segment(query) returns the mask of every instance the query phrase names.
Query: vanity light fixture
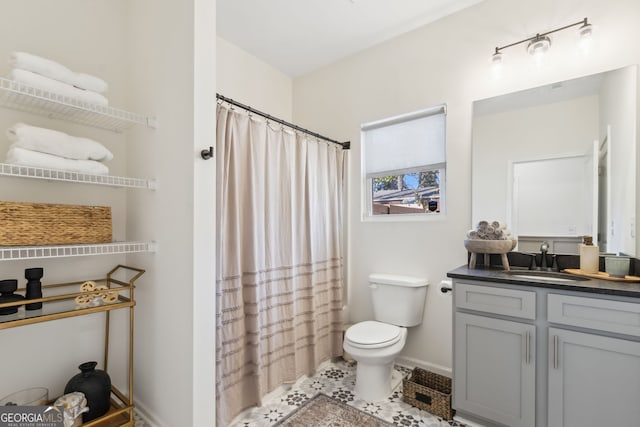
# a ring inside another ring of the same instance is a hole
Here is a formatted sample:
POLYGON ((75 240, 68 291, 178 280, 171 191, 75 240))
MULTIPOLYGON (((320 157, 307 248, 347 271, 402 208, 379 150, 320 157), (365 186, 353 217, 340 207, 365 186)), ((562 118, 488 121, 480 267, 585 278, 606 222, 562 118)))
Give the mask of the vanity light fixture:
POLYGON ((593 33, 593 26, 588 22, 588 17, 578 22, 571 24, 543 33, 539 33, 531 37, 496 48, 490 60, 495 67, 501 65, 504 59, 503 50, 520 44, 527 43, 527 52, 539 61, 549 49, 551 45, 551 39, 548 35, 573 27, 580 26, 578 30, 578 34, 582 46, 587 39, 590 39, 593 33))

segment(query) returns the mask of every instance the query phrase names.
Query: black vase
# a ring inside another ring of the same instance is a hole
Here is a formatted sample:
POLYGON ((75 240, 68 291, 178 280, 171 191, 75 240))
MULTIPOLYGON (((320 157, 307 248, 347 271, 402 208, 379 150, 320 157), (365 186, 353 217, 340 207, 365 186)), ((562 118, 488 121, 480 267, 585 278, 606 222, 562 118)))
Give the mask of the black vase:
MULTIPOLYGON (((25 270, 25 277, 28 281, 26 285, 26 293, 25 297, 27 300, 31 299, 42 298, 43 294, 42 293, 41 281, 40 280, 43 276, 43 268, 29 268, 25 270)), ((43 305, 42 301, 37 303, 31 303, 25 304, 26 310, 34 310, 41 309, 43 305)))
POLYGON ((88 412, 83 413, 83 422, 87 422, 99 417, 106 413, 109 409, 110 403, 111 381, 109 376, 104 370, 95 369, 97 362, 91 361, 79 365, 79 368, 82 372, 71 378, 64 389, 64 394, 72 392, 80 392, 84 393, 89 408, 88 412))
MULTIPOLYGON (((9 279, 7 280, 0 280, 0 303, 9 303, 25 299, 23 296, 18 294, 13 294, 17 289, 17 279, 9 279)), ((19 306, 12 306, 10 307, 0 308, 0 315, 6 315, 13 314, 17 313, 19 306)))

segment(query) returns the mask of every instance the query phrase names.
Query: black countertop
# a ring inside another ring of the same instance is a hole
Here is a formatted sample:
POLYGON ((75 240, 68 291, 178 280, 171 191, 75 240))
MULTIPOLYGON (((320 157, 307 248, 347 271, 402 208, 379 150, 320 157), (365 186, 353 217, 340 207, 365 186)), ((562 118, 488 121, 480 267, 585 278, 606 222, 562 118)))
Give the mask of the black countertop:
MULTIPOLYGON (((601 294, 625 296, 628 297, 640 298, 640 282, 621 282, 598 279, 592 279, 581 281, 565 281, 559 282, 536 277, 516 277, 506 272, 500 267, 480 267, 472 269, 465 265, 446 273, 448 277, 456 279, 462 279, 516 285, 537 287, 576 291, 601 294)), ((512 272, 518 270, 512 268, 512 272)), ((527 271, 525 268, 521 271, 527 271)))

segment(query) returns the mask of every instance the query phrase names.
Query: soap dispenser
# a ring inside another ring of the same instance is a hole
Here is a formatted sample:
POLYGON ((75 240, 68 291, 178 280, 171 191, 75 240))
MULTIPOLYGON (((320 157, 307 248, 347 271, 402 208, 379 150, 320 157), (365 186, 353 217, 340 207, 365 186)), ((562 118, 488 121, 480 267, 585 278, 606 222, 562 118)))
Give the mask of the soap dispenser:
POLYGON ((584 273, 590 274, 594 274, 598 273, 599 269, 599 250, 598 246, 593 245, 593 241, 591 236, 584 236, 583 242, 580 246, 580 270, 584 273))

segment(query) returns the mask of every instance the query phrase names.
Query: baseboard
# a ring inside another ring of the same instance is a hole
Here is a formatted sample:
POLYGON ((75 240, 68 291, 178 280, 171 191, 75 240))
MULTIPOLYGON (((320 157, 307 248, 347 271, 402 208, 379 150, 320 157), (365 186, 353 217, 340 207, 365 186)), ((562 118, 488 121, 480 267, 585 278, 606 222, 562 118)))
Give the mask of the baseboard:
POLYGON ((456 415, 455 417, 454 415, 454 420, 465 425, 465 426, 472 427, 485 427, 485 426, 476 422, 471 421, 463 417, 456 415))
POLYGON ((448 377, 452 378, 452 369, 450 368, 438 365, 421 360, 413 358, 401 356, 398 356, 395 361, 395 363, 408 367, 417 367, 448 377))
POLYGON ((153 416, 151 411, 142 403, 134 398, 134 411, 135 417, 140 419, 144 423, 143 427, 162 427, 162 423, 158 421, 156 417, 153 416))

